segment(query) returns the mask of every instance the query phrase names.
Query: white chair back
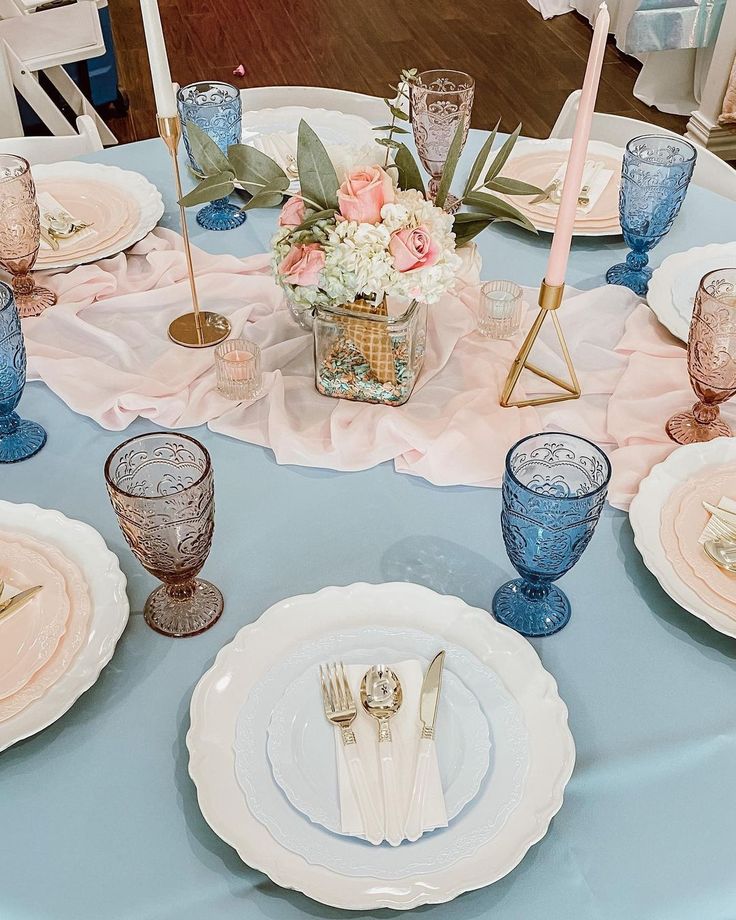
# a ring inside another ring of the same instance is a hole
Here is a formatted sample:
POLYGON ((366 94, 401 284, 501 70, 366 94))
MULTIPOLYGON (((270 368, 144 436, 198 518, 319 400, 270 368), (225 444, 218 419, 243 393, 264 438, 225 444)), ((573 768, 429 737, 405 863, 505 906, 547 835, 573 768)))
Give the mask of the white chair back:
POLYGON ((385 124, 390 117, 386 105, 381 98, 353 92, 323 87, 289 86, 270 86, 241 89, 241 97, 244 112, 284 106, 303 106, 309 108, 320 108, 363 117, 372 125, 385 124))
MULTIPOLYGON (((607 142, 623 148, 630 139, 642 134, 659 134, 682 138, 682 135, 637 119, 595 112, 593 117, 591 139, 607 142)), ((736 201, 736 170, 714 153, 701 146, 690 138, 686 138, 697 147, 697 160, 693 178, 694 183, 730 199, 736 201)), ((564 104, 550 134, 551 138, 564 138, 572 136, 580 98, 580 90, 572 93, 564 104)))
POLYGON ((0 154, 14 154, 24 157, 32 165, 65 161, 89 153, 103 149, 103 145, 94 121, 88 115, 80 115, 76 122, 79 133, 72 136, 45 136, 41 137, 31 136, 11 138, 0 138, 0 154))

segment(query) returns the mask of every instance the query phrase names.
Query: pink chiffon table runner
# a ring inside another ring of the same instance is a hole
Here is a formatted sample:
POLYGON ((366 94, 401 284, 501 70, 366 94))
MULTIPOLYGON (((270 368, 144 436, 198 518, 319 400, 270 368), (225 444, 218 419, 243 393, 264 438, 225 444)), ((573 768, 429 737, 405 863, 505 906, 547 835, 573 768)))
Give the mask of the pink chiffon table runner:
MULTIPOLYGON (((124 255, 42 279, 58 293, 58 304, 38 318, 24 320, 30 379, 42 379, 67 405, 109 429, 120 430, 141 416, 166 429, 205 425, 228 436, 270 448, 279 463, 357 471, 391 459, 399 472, 418 475, 437 485, 499 486, 506 452, 514 440, 539 430, 567 430, 600 443, 612 457, 614 472, 609 495, 612 504, 626 509, 642 477, 674 447, 663 431, 669 415, 695 401, 688 382, 685 351, 628 289, 608 286, 583 293, 568 291, 561 317, 584 393, 583 398, 542 408, 502 409, 497 401, 511 361, 520 344, 520 336, 509 342, 486 339, 475 330, 480 264, 474 248, 465 249, 464 267, 453 291, 430 308, 425 366, 410 401, 403 407, 388 407, 324 398, 314 388, 312 336, 296 326, 270 273, 270 257, 265 254, 243 259, 194 251, 201 304, 229 316, 234 332, 260 344, 265 379, 261 397, 252 404, 234 404, 216 391, 212 349, 186 350, 169 342, 166 332, 170 320, 188 308, 188 284, 180 237, 160 228, 124 255)), ((535 354, 536 363, 564 374, 564 368, 551 346, 550 327, 535 354)), ((533 306, 537 292, 527 291, 527 301, 533 306)), ((484 274, 499 274, 493 265, 484 274)))

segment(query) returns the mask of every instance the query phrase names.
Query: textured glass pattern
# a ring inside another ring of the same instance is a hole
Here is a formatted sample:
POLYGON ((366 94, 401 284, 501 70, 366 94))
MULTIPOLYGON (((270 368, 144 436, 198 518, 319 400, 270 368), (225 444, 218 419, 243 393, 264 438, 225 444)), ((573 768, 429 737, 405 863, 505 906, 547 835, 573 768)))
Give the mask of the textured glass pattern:
POLYGON ((26 160, 18 156, 0 153, 0 265, 11 273, 17 309, 21 317, 40 315, 46 308, 56 303, 56 295, 47 289, 36 286, 30 273, 36 261, 40 243, 40 221, 35 188, 29 164, 26 160))
POLYGON ((250 400, 259 395, 262 387, 261 354, 259 345, 242 338, 225 340, 215 348, 215 366, 218 391, 226 398, 239 401, 250 400))
POLYGON ((527 636, 540 636, 555 633, 569 621, 570 605, 565 593, 551 583, 566 573, 579 559, 590 541, 605 501, 611 469, 608 459, 600 449, 585 439, 561 433, 535 434, 518 442, 507 454, 503 483, 501 523, 504 541, 509 557, 521 578, 506 582, 493 597, 493 612, 498 620, 527 636))
POLYGON ((698 399, 692 409, 678 413, 669 419, 666 428, 668 434, 676 443, 685 444, 707 441, 721 436, 732 437, 732 430, 720 416, 718 406, 736 395, 736 268, 714 270, 704 276, 697 292, 688 340, 688 370, 691 385, 698 399))
POLYGON ((223 597, 215 586, 196 577, 204 565, 210 550, 214 526, 214 484, 210 457, 203 445, 189 436, 167 432, 155 432, 130 439, 119 446, 109 455, 105 467, 107 490, 121 529, 132 551, 146 570, 165 583, 148 597, 144 612, 146 621, 153 629, 170 636, 194 635, 208 629, 219 617, 223 608, 223 597))
MULTIPOLYGON (((411 120, 417 150, 423 165, 430 175, 429 196, 434 202, 451 143, 461 119, 464 121, 463 147, 467 138, 474 96, 475 80, 466 73, 452 70, 433 70, 420 73, 418 82, 410 85, 411 120)), ((449 211, 457 209, 456 197, 449 194, 444 208, 449 211)))
POLYGON ((606 274, 607 283, 625 285, 641 296, 646 295, 652 272, 648 265, 648 253, 669 231, 683 203, 696 162, 696 149, 684 139, 653 135, 634 138, 627 145, 623 161, 619 204, 620 220, 625 242, 632 251, 627 255, 626 262, 613 265, 606 274))
MULTIPOLYGON (((227 153, 229 146, 240 143, 242 112, 241 99, 238 89, 230 84, 214 82, 198 82, 179 89, 177 99, 185 147, 193 170, 200 176, 204 173, 193 154, 187 130, 189 124, 195 124, 214 140, 223 153, 227 153)), ((236 228, 245 222, 247 214, 224 198, 213 201, 196 214, 196 221, 207 230, 224 230, 236 228)))
POLYGON ((520 329, 523 291, 521 287, 512 281, 499 280, 487 282, 481 286, 478 322, 478 329, 480 333, 490 338, 499 339, 506 339, 511 337, 520 329))
POLYGON ((20 321, 12 290, 7 284, 0 282, 0 462, 5 463, 23 460, 38 452, 46 442, 46 432, 40 425, 20 418, 15 411, 22 395, 26 380, 26 354, 20 321))

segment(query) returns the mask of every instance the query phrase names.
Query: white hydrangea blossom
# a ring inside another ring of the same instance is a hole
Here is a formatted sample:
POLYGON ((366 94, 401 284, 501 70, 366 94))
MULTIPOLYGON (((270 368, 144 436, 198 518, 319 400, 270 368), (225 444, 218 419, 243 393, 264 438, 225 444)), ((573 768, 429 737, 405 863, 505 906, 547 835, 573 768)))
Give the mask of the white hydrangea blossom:
POLYGON ((318 242, 325 252, 325 265, 318 287, 283 285, 294 302, 305 307, 349 303, 361 295, 374 295, 379 298, 385 294, 434 303, 451 286, 461 264, 461 258, 455 253, 455 238, 452 231, 453 217, 426 200, 418 190, 397 190, 394 202, 383 206, 380 224, 359 223, 342 219, 326 219, 302 231, 295 231, 291 228, 279 228, 272 241, 274 274, 279 281, 278 267, 293 245, 318 242), (393 232, 424 227, 439 250, 439 257, 435 265, 403 273, 396 269, 389 247, 393 232))

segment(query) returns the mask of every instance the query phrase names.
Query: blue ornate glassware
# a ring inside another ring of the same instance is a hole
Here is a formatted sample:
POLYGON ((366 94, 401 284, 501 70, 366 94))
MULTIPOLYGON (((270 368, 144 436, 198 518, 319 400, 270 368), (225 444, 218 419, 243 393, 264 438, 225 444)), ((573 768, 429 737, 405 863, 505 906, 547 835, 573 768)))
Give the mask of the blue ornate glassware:
POLYGON ((493 613, 498 620, 526 636, 541 636, 553 634, 565 626, 570 617, 570 603, 565 594, 552 583, 566 573, 577 562, 591 539, 605 501, 611 470, 608 458, 598 447, 581 437, 553 432, 528 436, 515 444, 507 454, 503 483, 501 523, 504 541, 509 558, 522 578, 506 582, 493 597, 493 613))
POLYGON ((12 289, 6 284, 0 281, 0 463, 18 462, 32 456, 44 446, 47 436, 45 430, 36 423, 21 419, 14 411, 20 400, 26 381, 26 355, 20 320, 12 289))
MULTIPOLYGON (((233 85, 217 82, 200 82, 187 85, 179 90, 177 100, 185 146, 192 168, 197 175, 202 176, 202 172, 192 153, 186 127, 193 122, 213 139, 223 152, 227 153, 228 147, 241 142, 241 129, 242 109, 239 91, 233 85)), ((224 230, 233 229, 245 223, 247 214, 223 197, 214 201, 202 208, 196 215, 197 222, 207 230, 224 230)))
POLYGON ((652 271, 648 266, 648 253, 668 233, 684 199, 695 166, 697 154, 694 146, 683 139, 667 136, 651 135, 637 137, 628 142, 624 153, 619 201, 620 220, 625 242, 632 251, 627 255, 626 262, 613 265, 606 274, 607 283, 625 285, 641 296, 646 295, 652 271))

